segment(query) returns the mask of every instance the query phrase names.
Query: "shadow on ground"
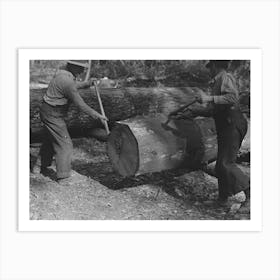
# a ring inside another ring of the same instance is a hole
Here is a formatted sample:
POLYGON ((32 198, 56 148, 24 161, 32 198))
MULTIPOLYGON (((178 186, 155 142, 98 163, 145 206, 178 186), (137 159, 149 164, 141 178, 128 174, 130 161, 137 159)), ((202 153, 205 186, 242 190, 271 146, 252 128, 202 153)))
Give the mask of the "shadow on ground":
POLYGON ((147 184, 151 184, 157 186, 170 195, 176 198, 180 198, 179 197, 174 188, 179 185, 180 181, 175 178, 187 172, 186 169, 171 170, 153 173, 149 173, 137 176, 125 178, 119 175, 114 172, 111 165, 109 161, 97 163, 85 163, 79 160, 75 160, 73 163, 73 169, 79 173, 86 176, 98 181, 110 189, 117 190, 125 188, 131 188, 136 187, 140 185, 147 184))

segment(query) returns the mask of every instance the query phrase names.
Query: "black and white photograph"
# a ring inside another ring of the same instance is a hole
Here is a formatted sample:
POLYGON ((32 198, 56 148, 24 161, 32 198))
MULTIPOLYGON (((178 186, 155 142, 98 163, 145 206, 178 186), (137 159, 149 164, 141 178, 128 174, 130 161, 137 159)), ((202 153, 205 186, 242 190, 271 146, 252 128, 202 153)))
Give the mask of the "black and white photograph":
POLYGON ((250 60, 73 60, 30 60, 30 220, 250 220, 250 60))
POLYGON ((280 0, 154 0, 150 1, 140 0, 55 0, 0 0, 0 156, 0 279, 11 280, 200 280, 279 280, 280 192, 280 148, 279 144, 280 100, 279 90, 280 0))

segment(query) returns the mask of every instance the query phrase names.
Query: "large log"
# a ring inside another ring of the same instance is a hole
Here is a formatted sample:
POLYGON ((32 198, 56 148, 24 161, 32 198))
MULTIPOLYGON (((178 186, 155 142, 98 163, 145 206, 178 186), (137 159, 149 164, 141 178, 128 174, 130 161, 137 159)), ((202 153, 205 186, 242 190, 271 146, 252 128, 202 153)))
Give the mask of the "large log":
MULTIPOLYGON (((209 163, 213 162, 217 157, 217 138, 214 120, 211 118, 204 118, 200 117, 193 120, 174 120, 166 124, 167 118, 164 114, 159 114, 152 118, 147 116, 142 118, 140 116, 123 121, 113 128, 108 139, 108 154, 114 170, 123 176, 131 176, 181 167, 195 169, 203 168, 209 163)), ((249 149, 250 126, 240 149, 249 149)))
MULTIPOLYGON (((172 111, 189 102, 196 96, 197 88, 186 87, 184 88, 120 88, 100 89, 100 92, 105 112, 110 121, 115 121, 127 119, 137 115, 154 115, 158 113, 168 114, 172 111)), ((77 135, 86 136, 91 129, 103 127, 99 120, 95 120, 83 113, 75 106, 71 105, 69 111, 67 122, 70 133, 72 136, 77 135)), ((39 108, 42 101, 42 98, 47 89, 42 87, 38 89, 30 88, 30 126, 31 140, 34 142, 39 141, 42 137, 42 126, 39 115, 39 108)), ((99 107, 97 97, 94 89, 88 89, 80 90, 81 95, 87 104, 99 112, 99 107)))
POLYGON ((108 139, 108 155, 116 172, 124 176, 130 176, 176 168, 182 166, 190 168, 198 168, 203 164, 215 160, 217 153, 217 144, 215 126, 213 119, 209 118, 198 118, 194 120, 175 120, 170 122, 166 125, 165 123, 167 119, 165 115, 161 114, 154 117, 137 117, 123 121, 113 128, 108 139))

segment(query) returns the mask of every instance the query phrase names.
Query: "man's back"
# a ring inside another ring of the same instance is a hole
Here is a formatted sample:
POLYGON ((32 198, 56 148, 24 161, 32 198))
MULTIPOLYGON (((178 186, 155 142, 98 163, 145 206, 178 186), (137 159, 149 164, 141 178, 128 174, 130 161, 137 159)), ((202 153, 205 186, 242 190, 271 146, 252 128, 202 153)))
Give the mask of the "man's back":
POLYGON ((64 105, 68 104, 68 100, 67 93, 75 84, 74 80, 74 76, 68 71, 64 70, 59 70, 51 81, 48 87, 47 92, 43 97, 45 102, 52 106, 57 106, 64 105))

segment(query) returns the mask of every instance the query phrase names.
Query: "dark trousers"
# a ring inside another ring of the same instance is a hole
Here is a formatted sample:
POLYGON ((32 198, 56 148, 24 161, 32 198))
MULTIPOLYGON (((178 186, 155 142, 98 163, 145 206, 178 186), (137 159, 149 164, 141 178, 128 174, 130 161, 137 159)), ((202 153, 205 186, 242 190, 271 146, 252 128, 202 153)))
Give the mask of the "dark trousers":
POLYGON ((51 106, 44 102, 43 103, 40 112, 41 121, 43 122, 45 131, 45 137, 40 151, 41 159, 41 168, 44 168, 50 166, 54 157, 55 157, 57 176, 58 179, 70 177, 71 167, 71 159, 72 155, 73 147, 72 141, 69 135, 66 124, 64 120, 67 114, 68 106, 51 106))
POLYGON ((226 199, 228 196, 233 195, 248 188, 250 184, 250 178, 241 171, 236 164, 236 158, 242 142, 246 134, 247 130, 247 122, 244 117, 236 120, 227 121, 216 119, 215 118, 216 124, 218 143, 218 155, 215 169, 218 178, 219 196, 220 199, 226 199))

